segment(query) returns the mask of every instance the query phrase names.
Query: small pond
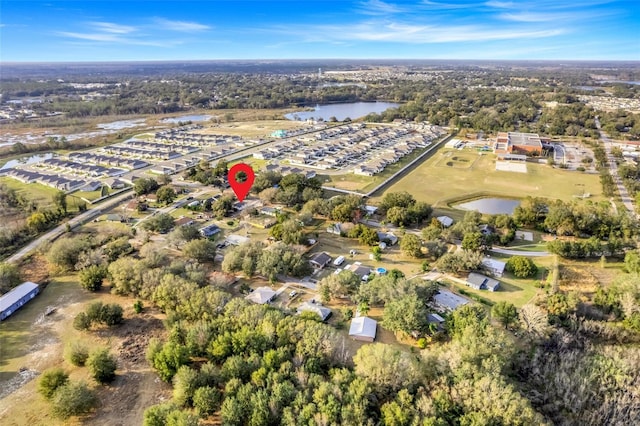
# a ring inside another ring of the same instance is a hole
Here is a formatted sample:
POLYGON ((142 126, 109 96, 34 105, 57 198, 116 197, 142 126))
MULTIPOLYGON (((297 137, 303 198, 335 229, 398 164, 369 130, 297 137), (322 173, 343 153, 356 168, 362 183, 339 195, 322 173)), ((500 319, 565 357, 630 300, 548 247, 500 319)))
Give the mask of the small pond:
POLYGON ((131 120, 124 120, 108 123, 102 123, 97 125, 96 127, 101 129, 108 130, 119 130, 124 129, 131 128, 144 125, 147 119, 133 119, 131 120))
POLYGON ((465 210, 469 210, 471 211, 476 210, 483 214, 513 214, 516 207, 521 204, 519 200, 500 198, 482 198, 455 205, 454 207, 465 210))
POLYGON ((34 155, 20 158, 11 160, 5 163, 0 169, 0 170, 12 168, 16 166, 21 165, 32 164, 44 161, 45 160, 53 158, 54 154, 52 153, 44 153, 46 154, 34 155))
POLYGON ((386 102, 356 102, 354 103, 343 103, 335 104, 317 105, 313 111, 304 111, 287 114, 284 117, 290 120, 306 120, 311 118, 317 120, 321 118, 325 121, 329 121, 334 116, 338 121, 342 121, 346 118, 356 119, 367 115, 370 113, 381 113, 390 108, 394 108, 400 105, 396 103, 386 102))

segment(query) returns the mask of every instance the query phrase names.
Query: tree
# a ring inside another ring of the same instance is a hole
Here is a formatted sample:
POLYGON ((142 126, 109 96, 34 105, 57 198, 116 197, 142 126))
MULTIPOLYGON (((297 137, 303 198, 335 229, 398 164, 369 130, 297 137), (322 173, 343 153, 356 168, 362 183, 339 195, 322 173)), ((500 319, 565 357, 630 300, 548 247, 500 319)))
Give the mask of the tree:
POLYGON ((179 368, 187 362, 188 358, 188 349, 182 345, 170 341, 159 347, 150 344, 148 348, 147 357, 158 373, 161 379, 169 383, 179 368))
POLYGON ((110 382, 115 379, 115 373, 117 366, 116 359, 109 353, 108 349, 98 349, 90 354, 86 362, 91 375, 98 383, 102 384, 110 382))
POLYGON ((158 189, 156 193, 157 201, 166 205, 170 204, 176 199, 177 195, 175 191, 172 187, 168 186, 163 186, 158 189))
POLYGON ((538 269, 534 262, 529 258, 522 256, 512 256, 507 262, 505 268, 507 271, 513 273, 516 277, 521 278, 527 278, 533 276, 537 273, 538 269))
POLYGON ((36 232, 41 232, 48 228, 49 224, 45 215, 41 212, 33 212, 27 219, 27 226, 36 232))
POLYGON ((396 226, 407 226, 411 224, 411 216, 408 209, 406 207, 394 206, 387 210, 386 216, 387 220, 396 226))
POLYGON ((199 262, 211 262, 215 259, 216 251, 216 244, 212 241, 205 239, 196 239, 198 240, 193 240, 184 245, 182 250, 184 255, 189 258, 196 260, 199 262))
POLYGON ((414 332, 420 332, 424 330, 427 325, 427 317, 428 313, 424 301, 415 294, 409 294, 387 302, 385 306, 383 317, 383 323, 384 327, 396 333, 401 332, 410 335, 414 332))
POLYGON ((52 399, 57 390, 68 382, 69 376, 62 368, 53 368, 44 371, 41 376, 38 382, 38 391, 44 398, 49 400, 52 399))
POLYGON ((521 308, 519 317, 521 328, 532 337, 536 338, 544 338, 549 334, 551 330, 549 326, 548 317, 546 313, 539 307, 533 304, 527 304, 521 308))
POLYGON ((193 405, 200 416, 205 417, 210 415, 219 410, 222 403, 223 397, 222 393, 216 388, 208 386, 196 388, 193 398, 193 405))
POLYGON ((378 246, 376 246, 371 249, 373 256, 374 260, 379 261, 382 259, 382 249, 378 246))
POLYGON ((463 250, 471 251, 475 251, 475 252, 483 250, 484 246, 484 238, 481 232, 475 231, 477 232, 465 233, 464 235, 461 246, 463 250))
POLYGON ((361 231, 358 237, 358 240, 360 244, 371 246, 377 245, 379 241, 379 238, 377 233, 374 229, 361 225, 361 231))
POLYGON ((3 262, 0 265, 0 293, 2 294, 6 293, 21 282, 20 275, 18 267, 11 263, 3 262))
POLYGON ((53 196, 53 201, 56 207, 66 215, 67 211, 67 206, 66 193, 62 191, 57 191, 53 196))
POLYGON ((92 265, 88 267, 83 269, 79 272, 79 276, 80 282, 83 288, 90 291, 94 292, 99 290, 102 286, 103 282, 107 275, 107 271, 105 267, 96 265, 92 265))
POLYGON ((70 417, 89 413, 97 405, 97 399, 94 392, 83 382, 74 383, 70 382, 57 389, 52 401, 52 410, 54 415, 61 419, 66 419, 70 417))
POLYGON ((347 270, 343 270, 338 274, 331 274, 322 279, 318 284, 321 294, 322 292, 322 288, 326 287, 329 295, 333 298, 343 298, 355 293, 357 290, 361 280, 357 275, 352 272, 347 270))
POLYGON ((377 388, 379 392, 386 396, 390 396, 402 388, 412 389, 419 383, 421 374, 418 363, 413 356, 390 345, 379 343, 369 344, 361 347, 353 358, 355 366, 355 371, 358 376, 363 377, 370 383, 377 388))
POLYGON ((637 251, 629 251, 625 254, 624 263, 624 269, 629 273, 636 274, 640 274, 640 252, 636 250, 637 251))
POLYGON ((75 236, 74 237, 60 238, 53 243, 47 254, 47 260, 52 264, 63 270, 72 270, 78 261, 80 254, 89 248, 90 244, 83 236, 75 236))
POLYGON ((133 187, 134 191, 138 196, 150 193, 156 190, 159 186, 156 180, 149 178, 140 178, 135 180, 133 187))
POLYGON ((509 328, 510 325, 516 322, 518 316, 516 308, 513 304, 505 301, 500 301, 494 305, 491 309, 491 315, 495 318, 499 320, 505 328, 509 328))
POLYGON ((162 233, 166 233, 171 230, 174 226, 175 220, 170 214, 166 213, 162 213, 143 222, 143 228, 150 231, 162 233))
POLYGON ((386 212, 393 207, 399 207, 408 208, 412 206, 416 202, 413 196, 405 191, 401 191, 403 192, 386 193, 381 201, 380 206, 381 209, 386 212))
POLYGON ((422 256, 421 245, 420 238, 413 234, 407 234, 402 237, 400 243, 400 247, 403 252, 407 255, 411 257, 418 258, 422 256))

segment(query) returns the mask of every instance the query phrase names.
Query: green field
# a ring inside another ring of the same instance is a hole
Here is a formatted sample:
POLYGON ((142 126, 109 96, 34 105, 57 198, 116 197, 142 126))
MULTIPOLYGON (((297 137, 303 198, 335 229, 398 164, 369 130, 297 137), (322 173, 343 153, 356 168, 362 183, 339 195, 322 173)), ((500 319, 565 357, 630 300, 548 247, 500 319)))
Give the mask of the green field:
POLYGON ((53 195, 57 193, 57 189, 37 183, 33 183, 29 184, 21 182, 12 178, 6 177, 0 177, 0 184, 4 184, 8 187, 17 191, 17 193, 26 199, 31 200, 42 206, 48 206, 53 204, 52 199, 53 195))
POLYGON ((480 155, 473 150, 454 151, 443 147, 423 163, 388 188, 387 192, 408 191, 418 200, 444 207, 452 201, 476 197, 489 194, 493 195, 518 198, 529 196, 538 196, 564 200, 579 199, 574 197, 584 192, 592 195, 588 200, 599 201, 604 199, 601 194, 601 187, 598 175, 553 168, 545 164, 527 163, 528 173, 495 171, 495 155, 488 153, 480 155), (470 159, 470 155, 479 157, 471 164, 466 161, 454 161, 452 166, 447 166, 454 156, 463 159, 470 159), (458 162, 465 166, 455 166, 458 162))
POLYGON ((493 292, 482 290, 476 290, 461 283, 448 280, 443 280, 453 289, 465 293, 479 296, 494 303, 504 301, 512 303, 519 308, 526 304, 533 299, 537 292, 542 290, 534 285, 545 279, 547 272, 547 268, 551 261, 552 257, 537 258, 534 260, 538 268, 538 273, 534 278, 524 279, 520 279, 505 271, 504 276, 498 279, 500 283, 499 291, 493 292))
POLYGON ((419 149, 406 156, 396 163, 388 166, 380 173, 373 176, 368 176, 356 175, 352 173, 348 173, 332 175, 318 175, 321 179, 325 186, 339 188, 337 189, 351 190, 366 193, 374 188, 388 178, 401 169, 407 164, 412 161, 424 152, 424 149, 419 149))

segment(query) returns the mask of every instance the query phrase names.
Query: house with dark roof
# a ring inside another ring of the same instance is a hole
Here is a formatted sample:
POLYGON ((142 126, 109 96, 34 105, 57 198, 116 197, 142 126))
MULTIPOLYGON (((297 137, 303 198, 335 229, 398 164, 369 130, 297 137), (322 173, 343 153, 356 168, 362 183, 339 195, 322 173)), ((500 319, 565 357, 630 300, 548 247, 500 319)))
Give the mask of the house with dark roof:
POLYGON ((217 234, 222 231, 221 230, 218 226, 214 224, 210 224, 201 228, 199 231, 202 236, 206 238, 208 238, 217 234))
POLYGON ((499 281, 488 277, 478 273, 473 272, 468 275, 466 282, 468 286, 477 290, 482 290, 497 291, 499 287, 499 281))
POLYGON ((433 298, 435 305, 443 309, 452 311, 461 306, 468 304, 470 301, 463 297, 453 293, 447 290, 439 289, 437 293, 433 298))
POLYGON ((390 233, 379 231, 377 231, 377 236, 378 234, 379 241, 387 243, 390 245, 395 245, 398 241, 398 237, 394 235, 395 234, 388 232, 390 233))
POLYGON ((311 256, 309 260, 309 262, 313 267, 317 269, 321 269, 323 268, 330 263, 332 259, 330 255, 324 252, 319 252, 321 253, 316 253, 311 256))
POLYGON ((371 273, 372 269, 371 267, 365 266, 362 265, 361 262, 355 262, 352 264, 348 265, 344 267, 344 270, 347 270, 353 273, 359 277, 363 280, 366 280, 371 273))

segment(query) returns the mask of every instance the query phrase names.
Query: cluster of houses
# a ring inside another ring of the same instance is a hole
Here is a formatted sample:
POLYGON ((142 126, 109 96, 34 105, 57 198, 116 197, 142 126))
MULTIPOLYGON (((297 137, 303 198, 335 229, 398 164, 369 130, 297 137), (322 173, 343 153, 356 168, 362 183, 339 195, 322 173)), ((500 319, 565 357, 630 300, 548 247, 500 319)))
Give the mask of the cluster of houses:
POLYGON ((75 162, 82 163, 87 163, 97 165, 106 165, 125 168, 130 170, 134 170, 149 166, 148 162, 137 159, 111 155, 107 155, 90 152, 75 152, 69 154, 69 159, 75 162))
MULTIPOLYGON (((374 342, 377 331, 377 321, 367 317, 358 315, 352 319, 349 331, 349 335, 352 339, 367 342, 374 342)), ((330 309, 315 301, 315 300, 302 302, 295 310, 298 315, 309 312, 318 316, 322 321, 326 321, 331 317, 332 313, 330 309)), ((256 304, 269 304, 277 298, 279 293, 267 286, 263 286, 252 291, 244 298, 256 304)))
POLYGON ((62 176, 37 172, 25 169, 10 168, 0 171, 0 175, 6 175, 24 183, 39 183, 66 192, 80 189, 88 185, 91 182, 81 179, 69 179, 62 176))
POLYGON ((121 146, 130 147, 136 148, 149 151, 160 152, 164 152, 168 153, 174 151, 184 155, 194 152, 199 150, 199 148, 193 146, 174 144, 167 144, 137 140, 133 139, 121 144, 121 146))
POLYGON ((207 134, 196 133, 192 131, 203 128, 199 124, 197 126, 187 126, 178 128, 174 128, 155 133, 155 141, 161 143, 169 144, 172 146, 177 145, 197 147, 204 147, 213 145, 232 144, 242 141, 242 137, 238 136, 207 134))
POLYGON ((354 173, 364 175, 372 175, 381 171, 388 165, 396 162, 416 149, 427 147, 433 139, 443 134, 443 129, 435 126, 430 126, 419 130, 409 125, 367 127, 363 124, 351 124, 323 130, 314 134, 285 141, 259 151, 253 154, 254 158, 266 160, 273 159, 283 159, 292 165, 308 167, 316 169, 341 169, 354 166, 354 173))
POLYGON ((116 168, 107 168, 99 165, 91 164, 86 164, 73 161, 51 158, 36 164, 36 167, 43 169, 48 169, 57 172, 66 173, 72 175, 83 175, 93 177, 116 177, 125 174, 127 170, 116 168))

